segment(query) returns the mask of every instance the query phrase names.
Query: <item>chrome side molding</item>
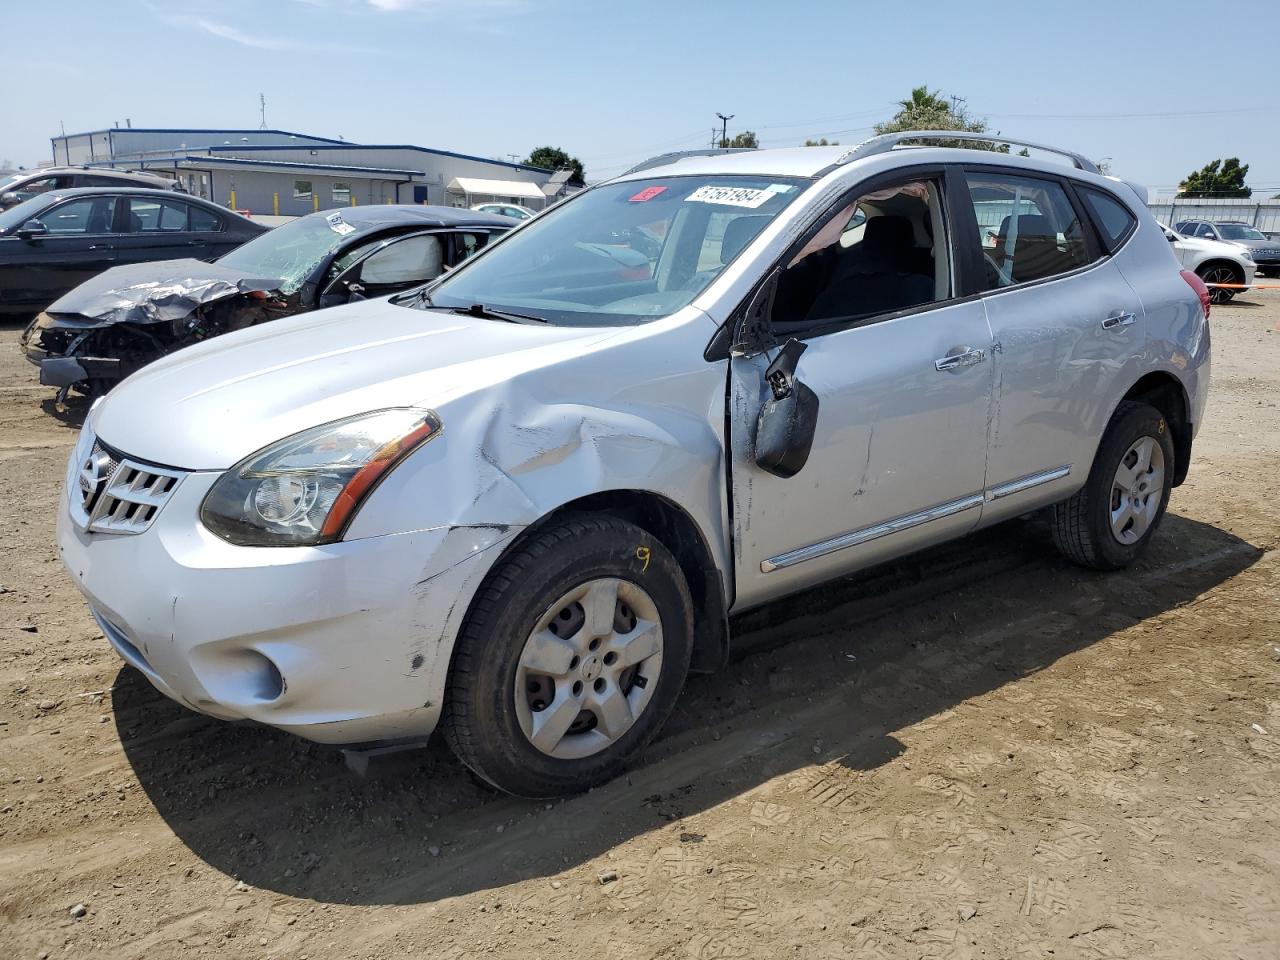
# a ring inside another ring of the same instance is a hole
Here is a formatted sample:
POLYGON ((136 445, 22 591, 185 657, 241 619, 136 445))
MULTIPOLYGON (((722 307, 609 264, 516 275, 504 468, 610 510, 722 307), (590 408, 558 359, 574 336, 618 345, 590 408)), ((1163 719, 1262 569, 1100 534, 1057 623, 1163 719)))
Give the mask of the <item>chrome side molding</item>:
POLYGON ((944 503, 920 512, 902 516, 876 525, 851 532, 763 560, 760 565, 762 572, 766 573, 785 568, 915 527, 928 522, 944 518, 980 506, 984 501, 983 494, 974 494, 959 499, 944 503))
POLYGON ((1063 478, 1069 475, 1071 471, 1071 465, 1067 464, 1048 470, 1029 475, 1000 484, 988 490, 986 497, 987 501, 993 501, 1028 490, 1037 486, 1063 478))

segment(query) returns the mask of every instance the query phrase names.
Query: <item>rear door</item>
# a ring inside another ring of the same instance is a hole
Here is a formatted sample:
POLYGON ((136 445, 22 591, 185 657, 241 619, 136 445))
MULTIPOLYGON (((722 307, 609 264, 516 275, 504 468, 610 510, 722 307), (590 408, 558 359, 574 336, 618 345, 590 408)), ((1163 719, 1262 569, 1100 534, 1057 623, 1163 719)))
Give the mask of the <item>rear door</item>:
POLYGON ((123 264, 147 262, 193 257, 200 259, 209 259, 217 253, 207 251, 208 235, 195 236, 189 229, 189 205, 179 200, 149 196, 124 195, 121 221, 122 231, 119 246, 119 262, 123 264))
POLYGON ((6 238, 0 248, 0 304, 7 310, 40 310, 76 286, 116 264, 116 236, 113 231, 113 219, 117 213, 118 197, 109 195, 75 197, 55 204, 41 213, 37 219, 46 226, 47 232, 25 240, 17 237, 6 238))
POLYGON ((990 427, 984 525, 1063 498, 1086 480, 1099 439, 1118 397, 1137 379, 1136 368, 1146 338, 1141 301, 1119 270, 1069 179, 997 168, 969 167, 964 174, 975 224, 968 241, 977 246, 983 267, 983 297, 994 338, 995 390, 990 427))

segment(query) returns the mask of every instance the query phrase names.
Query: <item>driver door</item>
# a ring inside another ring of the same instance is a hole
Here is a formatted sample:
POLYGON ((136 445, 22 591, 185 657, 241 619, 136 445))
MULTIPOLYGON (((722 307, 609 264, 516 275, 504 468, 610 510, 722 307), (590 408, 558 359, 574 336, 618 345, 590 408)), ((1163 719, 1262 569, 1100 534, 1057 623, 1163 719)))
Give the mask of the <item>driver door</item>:
POLYGON ((807 459, 795 475, 783 478, 761 467, 757 441, 764 431, 761 412, 776 395, 765 374, 777 350, 731 357, 730 368, 731 491, 736 552, 736 609, 742 609, 973 529, 982 512, 989 413, 993 388, 992 338, 981 299, 963 295, 944 174, 937 170, 868 183, 840 199, 816 227, 783 257, 764 317, 772 343, 779 345, 794 338, 805 346, 793 378, 817 395, 817 414, 807 459))

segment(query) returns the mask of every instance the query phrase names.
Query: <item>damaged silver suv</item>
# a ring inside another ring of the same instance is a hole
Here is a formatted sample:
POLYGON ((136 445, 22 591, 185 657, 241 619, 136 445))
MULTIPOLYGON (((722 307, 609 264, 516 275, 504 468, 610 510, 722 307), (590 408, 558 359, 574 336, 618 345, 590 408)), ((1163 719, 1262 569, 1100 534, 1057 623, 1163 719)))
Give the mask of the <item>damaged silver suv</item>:
POLYGON ((111 645, 165 694, 195 710, 226 719, 246 718, 345 748, 420 742, 438 726, 466 765, 502 790, 539 798, 583 789, 621 771, 658 732, 690 671, 716 670, 729 654, 728 614, 1036 509, 1048 510, 1058 546, 1081 565, 1122 569, 1146 549, 1187 466, 1206 402, 1210 360, 1208 291, 1180 265, 1136 192, 1072 153, 1068 164, 979 150, 905 146, 956 135, 916 132, 840 147, 661 157, 557 205, 423 289, 235 332, 163 358, 128 379, 93 409, 68 467, 59 525, 60 552, 111 645))

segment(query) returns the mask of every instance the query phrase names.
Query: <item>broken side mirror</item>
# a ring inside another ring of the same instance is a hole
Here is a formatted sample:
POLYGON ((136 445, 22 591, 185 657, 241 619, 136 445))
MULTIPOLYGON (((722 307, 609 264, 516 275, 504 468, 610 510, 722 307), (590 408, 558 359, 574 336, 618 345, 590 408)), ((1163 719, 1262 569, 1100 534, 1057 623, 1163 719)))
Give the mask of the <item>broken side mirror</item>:
POLYGON ((48 232, 48 228, 43 222, 38 219, 33 218, 25 221, 16 233, 16 236, 21 239, 27 240, 46 235, 48 232))
POLYGON ((798 362, 807 345, 791 337, 766 370, 766 378, 771 394, 759 412, 754 447, 754 460, 761 469, 778 477, 787 478, 794 476, 804 467, 810 453, 815 434, 820 400, 815 392, 795 377, 798 362))
POLYGON ((0 194, 0 208, 6 209, 21 202, 21 198, 16 192, 8 191, 0 194))

